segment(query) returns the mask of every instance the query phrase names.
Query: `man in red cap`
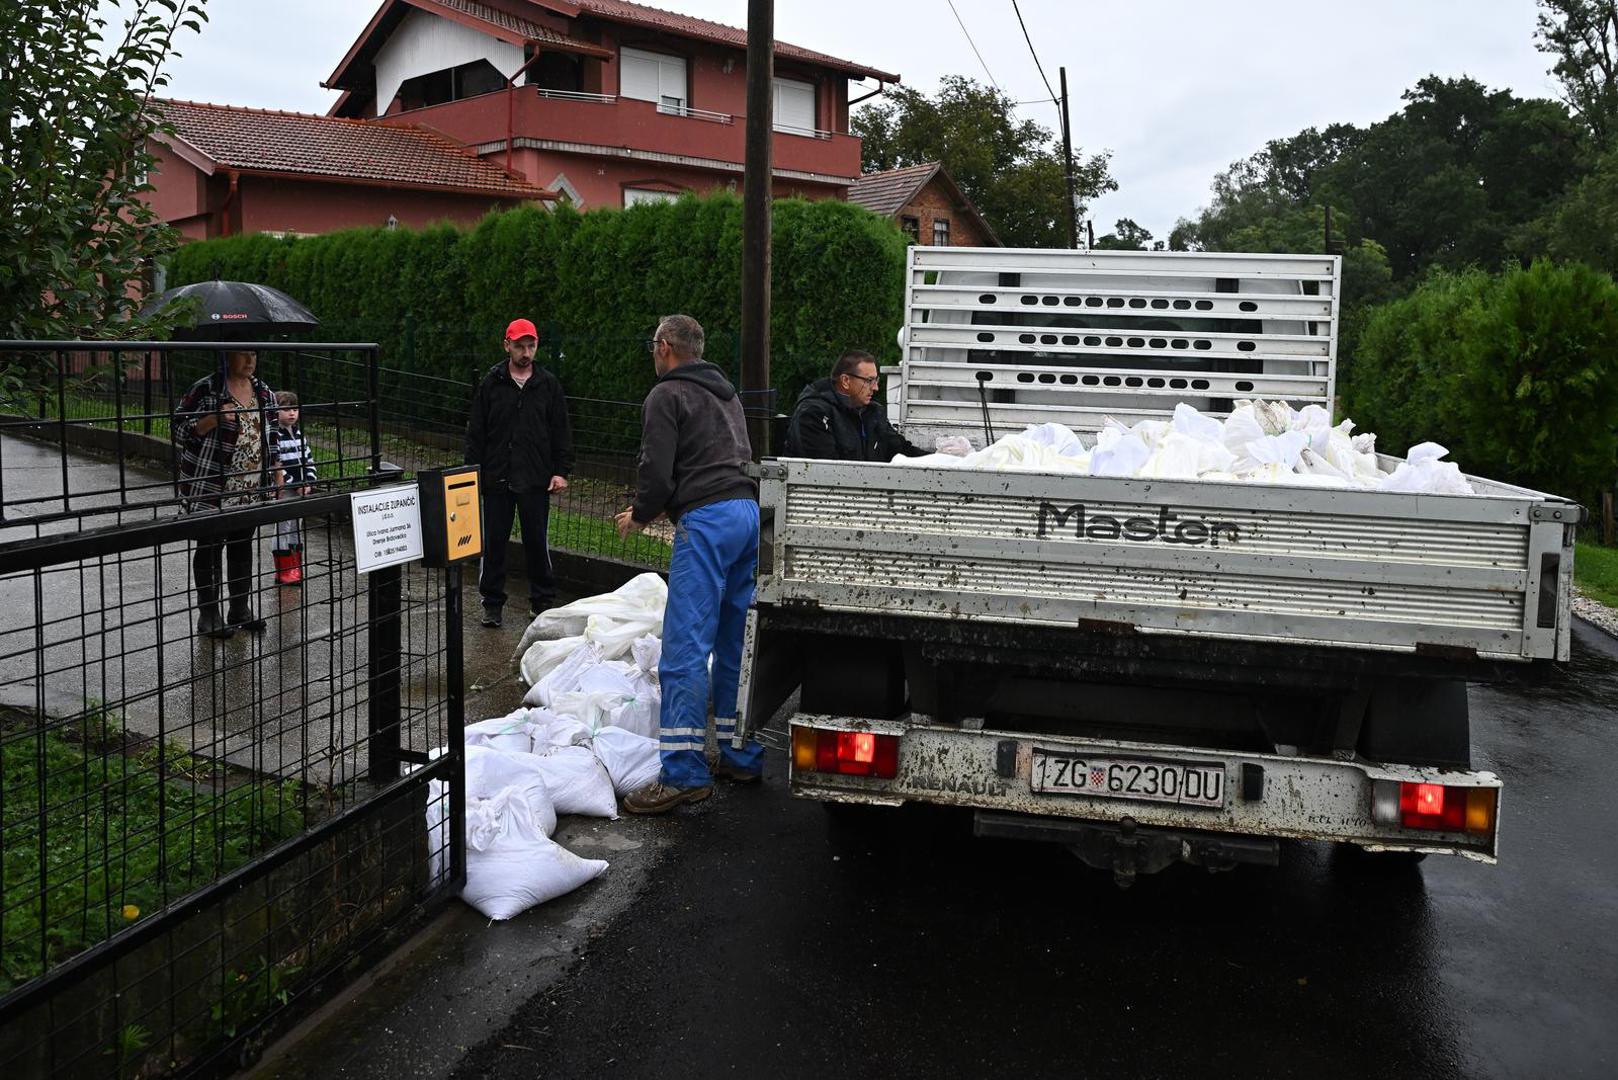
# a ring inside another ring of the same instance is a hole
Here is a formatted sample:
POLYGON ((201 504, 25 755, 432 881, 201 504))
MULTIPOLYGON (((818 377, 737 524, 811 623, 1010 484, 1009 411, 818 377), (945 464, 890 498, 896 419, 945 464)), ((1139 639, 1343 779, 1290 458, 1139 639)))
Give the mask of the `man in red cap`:
POLYGON ((514 517, 520 520, 527 567, 530 611, 537 615, 554 601, 554 585, 547 541, 549 496, 566 490, 574 457, 565 395, 558 378, 536 365, 537 331, 531 320, 519 318, 507 325, 504 342, 507 359, 491 368, 476 390, 466 434, 465 462, 479 466, 483 503, 484 543, 479 586, 484 610, 482 625, 500 627, 505 600, 506 554, 514 517))

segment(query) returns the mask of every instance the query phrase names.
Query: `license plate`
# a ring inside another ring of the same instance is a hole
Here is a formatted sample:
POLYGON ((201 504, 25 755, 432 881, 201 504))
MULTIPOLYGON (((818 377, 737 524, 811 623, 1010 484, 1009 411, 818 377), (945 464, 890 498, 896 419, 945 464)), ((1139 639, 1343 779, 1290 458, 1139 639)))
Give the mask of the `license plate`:
POLYGON ((1226 798, 1225 767, 1218 762, 1184 762, 1114 757, 1093 757, 1035 748, 1032 754, 1030 783, 1034 792, 1139 800, 1218 809, 1224 807, 1226 798))

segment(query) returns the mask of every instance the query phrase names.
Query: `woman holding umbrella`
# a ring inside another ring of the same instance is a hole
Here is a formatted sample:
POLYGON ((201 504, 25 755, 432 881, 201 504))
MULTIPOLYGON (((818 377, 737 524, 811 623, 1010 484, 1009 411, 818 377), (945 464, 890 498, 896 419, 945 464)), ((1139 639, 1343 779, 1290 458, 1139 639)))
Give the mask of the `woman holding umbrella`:
MULTIPOLYGON (((173 417, 173 435, 181 451, 180 492, 187 512, 245 506, 277 495, 282 480, 274 445, 275 394, 254 374, 258 356, 250 350, 227 350, 220 369, 196 382, 182 399, 173 417)), ((198 542, 193 565, 199 608, 198 634, 227 639, 238 629, 257 631, 264 628, 250 606, 254 531, 251 527, 198 542), (228 573, 229 608, 223 619, 220 614, 220 581, 222 553, 228 573)))

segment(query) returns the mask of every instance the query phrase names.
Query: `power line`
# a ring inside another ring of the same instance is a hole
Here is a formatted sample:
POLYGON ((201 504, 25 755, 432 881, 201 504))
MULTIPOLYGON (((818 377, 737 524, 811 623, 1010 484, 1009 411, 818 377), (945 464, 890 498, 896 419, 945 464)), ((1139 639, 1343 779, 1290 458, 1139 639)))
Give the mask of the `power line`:
POLYGON ((988 68, 956 8, 953 0, 946 0, 959 25, 983 68, 987 77, 996 90, 1000 90, 1000 86, 994 78, 988 68))
POLYGON ((1057 96, 1044 72, 1016 0, 1012 0, 1012 5, 1031 54, 1044 84, 1053 101, 1057 100, 1057 96))

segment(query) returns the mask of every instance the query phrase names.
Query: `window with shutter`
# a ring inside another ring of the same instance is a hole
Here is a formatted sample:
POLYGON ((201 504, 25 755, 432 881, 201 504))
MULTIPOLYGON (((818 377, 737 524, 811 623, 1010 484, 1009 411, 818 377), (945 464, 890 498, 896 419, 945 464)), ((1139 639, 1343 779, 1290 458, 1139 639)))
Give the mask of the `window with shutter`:
POLYGON ((683 113, 689 104, 687 86, 686 63, 685 58, 624 47, 620 51, 620 97, 654 102, 662 112, 683 113))
POLYGON ((778 78, 773 83, 774 127, 777 131, 813 135, 816 127, 815 102, 815 88, 813 84, 794 80, 778 78))

